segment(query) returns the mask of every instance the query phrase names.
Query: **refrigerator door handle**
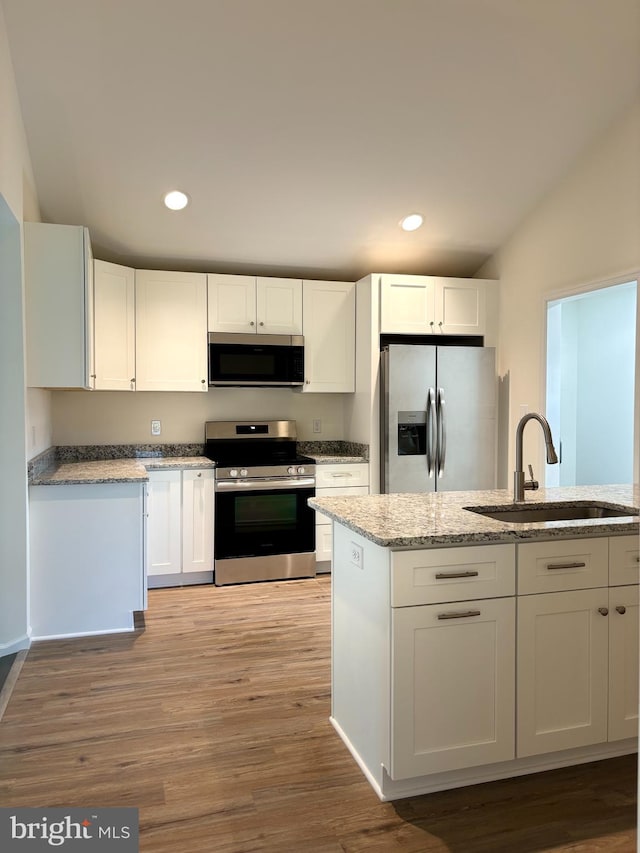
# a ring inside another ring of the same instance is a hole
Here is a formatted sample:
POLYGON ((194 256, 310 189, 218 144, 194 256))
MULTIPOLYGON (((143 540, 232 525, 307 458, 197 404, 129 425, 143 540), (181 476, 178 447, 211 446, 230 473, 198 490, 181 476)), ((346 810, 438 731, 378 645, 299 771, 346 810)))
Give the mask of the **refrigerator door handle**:
POLYGON ((446 454, 446 433, 444 388, 438 388, 437 405, 437 466, 438 476, 441 477, 444 475, 446 454))
POLYGON ((428 389, 427 402, 426 447, 428 477, 432 477, 434 473, 435 463, 435 459, 434 454, 437 442, 437 434, 436 425, 437 419, 435 393, 435 389, 431 387, 428 389))

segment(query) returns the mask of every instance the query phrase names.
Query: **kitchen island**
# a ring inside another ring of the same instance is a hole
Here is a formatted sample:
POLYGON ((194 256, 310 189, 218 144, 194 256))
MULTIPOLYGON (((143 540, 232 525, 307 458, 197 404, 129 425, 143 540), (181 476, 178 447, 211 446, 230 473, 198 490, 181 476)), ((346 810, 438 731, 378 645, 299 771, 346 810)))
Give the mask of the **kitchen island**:
POLYGON ((621 516, 558 521, 510 522, 488 517, 466 507, 500 510, 514 506, 510 491, 386 495, 314 499, 309 504, 333 520, 334 530, 332 594, 332 723, 380 798, 388 800, 625 754, 637 748, 639 527, 640 489, 626 485, 546 489, 527 496, 526 506, 546 504, 579 506, 594 500, 621 516))

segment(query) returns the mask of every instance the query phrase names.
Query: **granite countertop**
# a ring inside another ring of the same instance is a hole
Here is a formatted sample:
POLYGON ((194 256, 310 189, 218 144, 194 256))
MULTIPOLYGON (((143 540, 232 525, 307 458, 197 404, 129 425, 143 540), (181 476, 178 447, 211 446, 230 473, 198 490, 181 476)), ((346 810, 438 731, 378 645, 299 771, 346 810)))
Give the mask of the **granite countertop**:
MULTIPOLYGON (((379 545, 392 548, 412 548, 462 544, 479 544, 594 535, 639 534, 639 520, 632 521, 627 517, 523 523, 513 523, 495 520, 465 509, 469 506, 488 506, 498 508, 513 504, 512 492, 507 490, 329 497, 311 499, 308 505, 379 545)), ((548 488, 526 493, 525 504, 530 505, 543 502, 559 502, 573 504, 595 500, 616 507, 632 507, 640 510, 640 486, 610 485, 548 488)))
POLYGON ((310 452, 305 454, 314 460, 318 465, 327 464, 365 463, 369 462, 365 457, 361 456, 339 455, 326 454, 310 452))
POLYGON ((214 468, 216 464, 206 457, 196 456, 194 457, 155 457, 115 459, 63 463, 47 470, 31 479, 30 485, 62 485, 85 484, 130 483, 149 481, 148 471, 155 470, 204 468, 214 468))

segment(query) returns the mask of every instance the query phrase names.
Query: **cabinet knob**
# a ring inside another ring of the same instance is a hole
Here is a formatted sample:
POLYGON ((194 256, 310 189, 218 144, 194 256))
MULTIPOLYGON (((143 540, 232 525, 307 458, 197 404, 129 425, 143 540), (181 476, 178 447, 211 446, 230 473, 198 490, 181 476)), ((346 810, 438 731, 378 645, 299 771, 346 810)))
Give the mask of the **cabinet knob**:
POLYGON ((439 321, 438 325, 440 326, 438 327, 442 327, 443 325, 443 321, 439 321))
POLYGON ((626 612, 626 607, 622 605, 616 606, 616 610, 619 614, 624 615, 626 612))
POLYGON ((259 325, 262 326, 264 326, 264 322, 262 321, 260 321, 259 325))
POLYGON ((201 477, 202 475, 202 473, 201 472, 197 472, 197 477, 201 477))
POLYGON ((599 613, 604 616, 607 616, 609 612, 607 607, 602 607, 598 608, 598 610, 599 613))
POLYGON ((204 380, 203 378, 201 381, 201 384, 205 384, 206 382, 205 378, 204 380))
POLYGON ((97 375, 96 374, 92 374, 91 373, 90 378, 95 379, 97 378, 97 375))
POLYGON ((310 384, 310 380, 308 379, 306 379, 305 382, 305 384, 308 384, 306 385, 310 384))
POLYGON ((135 383, 135 377, 131 378, 130 382, 133 383, 135 383))
POLYGON ((250 321, 249 325, 252 326, 256 325, 255 324, 254 321, 250 321))

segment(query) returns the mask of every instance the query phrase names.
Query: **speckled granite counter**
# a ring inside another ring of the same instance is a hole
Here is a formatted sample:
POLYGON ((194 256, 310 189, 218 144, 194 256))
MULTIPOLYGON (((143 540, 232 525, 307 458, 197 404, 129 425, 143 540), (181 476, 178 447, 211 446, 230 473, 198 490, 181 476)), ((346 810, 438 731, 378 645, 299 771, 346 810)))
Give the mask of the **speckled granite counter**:
POLYGON ((63 463, 47 470, 31 478, 30 485, 59 485, 143 482, 148 480, 148 470, 213 468, 216 464, 205 457, 196 456, 194 457, 161 457, 129 459, 111 459, 105 460, 63 463))
POLYGON ((316 453, 312 453, 305 454, 314 459, 317 465, 328 464, 366 463, 369 462, 364 456, 337 455, 316 453))
MULTIPOLYGON (((639 533, 639 522, 628 517, 523 523, 513 523, 495 520, 464 509, 470 506, 489 506, 497 508, 512 504, 512 492, 505 490, 449 492, 426 494, 405 494, 315 498, 309 501, 310 506, 375 543, 389 548, 415 548, 472 543, 476 544, 590 535, 597 536, 639 533)), ((640 509, 640 487, 612 485, 550 488, 527 493, 525 503, 556 502, 578 504, 582 501, 596 500, 613 506, 640 509)))

